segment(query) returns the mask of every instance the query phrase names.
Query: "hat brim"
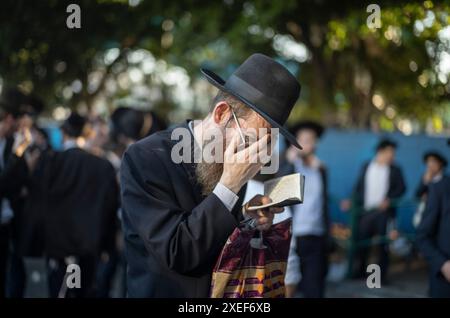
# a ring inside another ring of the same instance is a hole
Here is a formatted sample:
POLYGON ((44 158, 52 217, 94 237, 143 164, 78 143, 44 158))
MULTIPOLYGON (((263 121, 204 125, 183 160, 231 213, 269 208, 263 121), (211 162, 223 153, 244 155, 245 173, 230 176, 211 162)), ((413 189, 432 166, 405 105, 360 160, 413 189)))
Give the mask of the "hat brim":
POLYGON ((232 90, 225 87, 225 81, 220 76, 209 70, 201 68, 202 73, 210 83, 219 89, 235 97, 245 104, 260 115, 274 127, 278 128, 280 132, 287 140, 291 144, 300 149, 302 149, 301 145, 297 141, 294 135, 289 132, 288 129, 271 118, 271 117, 261 110, 255 105, 232 90))

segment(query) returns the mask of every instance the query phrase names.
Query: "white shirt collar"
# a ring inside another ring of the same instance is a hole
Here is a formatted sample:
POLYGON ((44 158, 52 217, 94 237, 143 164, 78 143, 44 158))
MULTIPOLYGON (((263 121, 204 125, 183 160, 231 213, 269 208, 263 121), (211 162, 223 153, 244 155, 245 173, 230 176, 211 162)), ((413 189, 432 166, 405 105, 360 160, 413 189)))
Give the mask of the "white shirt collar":
POLYGON ((79 148, 77 143, 76 140, 72 139, 70 139, 65 141, 64 141, 63 145, 63 149, 66 150, 68 150, 74 148, 79 148))
POLYGON ((430 181, 433 183, 436 183, 440 181, 441 180, 443 176, 442 172, 440 172, 440 173, 433 177, 434 178, 430 181))
POLYGON ((316 169, 320 168, 321 164, 321 162, 319 158, 317 156, 313 155, 313 160, 312 158, 311 164, 307 165, 305 164, 303 159, 300 157, 297 158, 296 163, 298 166, 303 167, 312 168, 316 169))

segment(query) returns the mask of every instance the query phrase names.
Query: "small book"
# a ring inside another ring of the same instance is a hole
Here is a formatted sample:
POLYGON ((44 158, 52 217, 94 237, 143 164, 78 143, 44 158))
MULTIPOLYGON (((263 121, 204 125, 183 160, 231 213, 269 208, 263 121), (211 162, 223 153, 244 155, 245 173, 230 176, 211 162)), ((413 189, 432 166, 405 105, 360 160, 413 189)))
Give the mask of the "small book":
POLYGON ((264 182, 264 195, 271 198, 272 202, 268 204, 257 206, 253 206, 247 207, 249 211, 271 207, 282 207, 289 206, 302 203, 303 201, 304 189, 305 177, 298 173, 297 173, 269 180, 264 182))

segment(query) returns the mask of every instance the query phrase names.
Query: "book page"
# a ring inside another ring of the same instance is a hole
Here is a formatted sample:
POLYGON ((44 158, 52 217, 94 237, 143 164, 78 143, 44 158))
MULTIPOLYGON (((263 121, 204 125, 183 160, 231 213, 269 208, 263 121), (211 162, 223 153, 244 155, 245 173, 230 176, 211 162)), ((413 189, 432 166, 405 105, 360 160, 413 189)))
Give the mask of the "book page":
POLYGON ((285 206, 302 203, 303 199, 303 194, 304 176, 297 173, 266 181, 264 184, 264 195, 269 197, 273 200, 271 203, 263 205, 249 207, 249 210, 254 210, 268 207, 273 206, 285 206))

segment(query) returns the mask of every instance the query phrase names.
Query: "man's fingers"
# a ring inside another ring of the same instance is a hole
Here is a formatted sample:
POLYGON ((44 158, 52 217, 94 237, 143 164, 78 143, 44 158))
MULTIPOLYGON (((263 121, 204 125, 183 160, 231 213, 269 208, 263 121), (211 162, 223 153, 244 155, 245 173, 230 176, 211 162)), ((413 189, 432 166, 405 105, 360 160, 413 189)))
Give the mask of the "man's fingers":
POLYGON ((281 213, 285 210, 284 209, 283 207, 272 207, 271 209, 270 207, 270 212, 273 213, 281 213))
POLYGON ((256 225, 259 226, 267 225, 271 226, 272 224, 273 219, 265 218, 259 218, 258 220, 257 218, 256 225))
POLYGON ((258 169, 270 159, 270 153, 268 156, 267 148, 269 144, 270 134, 266 134, 257 141, 251 144, 250 146, 243 149, 239 146, 240 138, 239 134, 235 134, 232 138, 229 145, 225 151, 225 159, 228 162, 232 162, 252 164, 258 164, 258 169))
POLYGON ((256 227, 259 231, 266 231, 270 228, 271 224, 263 224, 265 225, 260 225, 256 227))
POLYGON ((264 196, 260 194, 255 195, 252 199, 252 201, 254 200, 260 202, 261 202, 262 198, 264 198, 264 196))
POLYGON ((267 147, 267 146, 270 136, 269 134, 266 134, 257 141, 250 145, 249 149, 251 155, 252 154, 258 153, 258 150, 264 148, 262 147, 267 147))
MULTIPOLYGON (((244 158, 247 158, 253 160, 257 159, 259 153, 267 148, 268 142, 270 135, 266 134, 256 142, 253 143, 248 147, 239 151, 237 154, 238 154, 244 158)), ((253 162, 258 162, 256 161, 250 161, 253 162)))
POLYGON ((272 202, 272 199, 270 197, 266 196, 262 196, 261 198, 261 202, 264 206, 264 204, 268 204, 272 202))
POLYGON ((259 158, 264 159, 265 157, 270 158, 273 150, 275 146, 275 144, 270 141, 271 139, 269 135, 267 142, 266 140, 262 145, 259 146, 258 150, 258 154, 259 158))
POLYGON ((230 159, 232 155, 234 155, 236 149, 238 144, 239 136, 238 134, 234 134, 231 139, 229 144, 226 149, 224 155, 225 153, 225 158, 230 159))
POLYGON ((250 155, 255 156, 255 155, 259 157, 262 155, 260 154, 267 154, 267 148, 269 144, 270 136, 269 134, 266 134, 256 142, 252 144, 250 148, 249 147, 250 153, 250 155))
POLYGON ((274 213, 265 211, 259 210, 258 215, 258 219, 267 220, 273 220, 274 218, 274 213))
MULTIPOLYGON (((285 209, 280 207, 271 207, 269 208, 259 209, 255 211, 247 211, 247 215, 255 219, 257 229, 262 230, 267 230, 273 223, 275 213, 280 213, 285 209)), ((260 205, 269 204, 273 201, 268 196, 256 195, 245 205, 246 207, 254 205, 260 205)))
POLYGON ((250 206, 260 205, 261 203, 261 198, 264 196, 259 194, 257 195, 256 195, 245 204, 245 207, 248 208, 250 206))

